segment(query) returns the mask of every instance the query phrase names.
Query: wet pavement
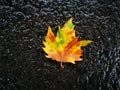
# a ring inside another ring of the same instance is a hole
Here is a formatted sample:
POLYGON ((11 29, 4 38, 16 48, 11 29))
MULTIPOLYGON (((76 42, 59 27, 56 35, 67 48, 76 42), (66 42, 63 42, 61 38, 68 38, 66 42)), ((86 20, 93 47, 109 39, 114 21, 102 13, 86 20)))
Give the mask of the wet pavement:
POLYGON ((0 90, 119 90, 120 88, 120 0, 104 0, 106 1, 100 0, 0 0, 0 90), (44 54, 45 54, 41 47, 43 46, 42 42, 47 32, 48 25, 50 25, 54 32, 56 32, 58 28, 58 25, 62 26, 67 20, 72 17, 73 18, 73 22, 75 25, 76 34, 77 34, 80 40, 87 39, 95 41, 84 48, 84 54, 82 62, 77 62, 75 65, 71 64, 65 64, 65 69, 61 70, 58 62, 53 61, 50 59, 45 58, 44 54))

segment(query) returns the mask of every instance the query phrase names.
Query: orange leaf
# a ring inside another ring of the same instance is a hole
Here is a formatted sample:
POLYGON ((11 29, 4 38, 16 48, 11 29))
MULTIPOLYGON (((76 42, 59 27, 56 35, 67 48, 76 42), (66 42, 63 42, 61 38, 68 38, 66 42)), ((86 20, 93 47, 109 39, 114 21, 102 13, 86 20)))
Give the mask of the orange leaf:
POLYGON ((48 31, 46 36, 45 37, 45 41, 43 41, 43 43, 45 47, 43 47, 43 49, 46 53, 47 54, 46 56, 47 58, 51 58, 53 60, 57 60, 55 61, 61 62, 61 67, 63 68, 62 62, 63 63, 70 63, 75 64, 75 61, 80 61, 82 60, 81 56, 83 55, 82 52, 83 54, 83 50, 81 50, 81 47, 85 46, 92 42, 91 40, 86 40, 78 41, 78 37, 76 37, 73 23, 72 22, 72 18, 66 23, 65 24, 63 28, 59 27, 59 29, 57 33, 56 38, 50 27, 49 25, 48 27, 48 31))

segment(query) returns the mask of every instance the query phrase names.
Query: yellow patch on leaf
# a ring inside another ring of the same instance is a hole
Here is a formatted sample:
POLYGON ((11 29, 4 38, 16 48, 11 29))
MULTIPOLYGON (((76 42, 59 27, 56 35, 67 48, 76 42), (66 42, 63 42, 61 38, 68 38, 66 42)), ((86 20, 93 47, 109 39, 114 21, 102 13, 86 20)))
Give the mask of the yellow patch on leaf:
POLYGON ((83 47, 87 45, 93 41, 89 40, 86 40, 78 41, 78 39, 75 34, 74 26, 72 22, 72 18, 66 22, 63 27, 62 29, 59 25, 59 28, 56 36, 55 36, 50 27, 49 25, 48 27, 48 31, 46 36, 45 37, 45 41, 43 41, 44 46, 43 49, 46 53, 47 54, 46 56, 47 58, 51 58, 53 60, 57 60, 55 61, 61 62, 61 67, 63 68, 62 62, 63 63, 70 63, 75 64, 75 61, 80 61, 82 60, 81 56, 83 55, 82 52, 83 54, 83 50, 81 50, 81 47, 83 47))

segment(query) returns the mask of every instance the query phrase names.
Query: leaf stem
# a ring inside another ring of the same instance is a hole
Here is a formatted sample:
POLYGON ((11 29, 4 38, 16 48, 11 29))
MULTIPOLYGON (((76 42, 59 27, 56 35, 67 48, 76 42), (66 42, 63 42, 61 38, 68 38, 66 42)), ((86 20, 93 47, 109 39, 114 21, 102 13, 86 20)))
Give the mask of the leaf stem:
POLYGON ((64 68, 64 66, 62 62, 61 61, 60 66, 63 70, 64 68))

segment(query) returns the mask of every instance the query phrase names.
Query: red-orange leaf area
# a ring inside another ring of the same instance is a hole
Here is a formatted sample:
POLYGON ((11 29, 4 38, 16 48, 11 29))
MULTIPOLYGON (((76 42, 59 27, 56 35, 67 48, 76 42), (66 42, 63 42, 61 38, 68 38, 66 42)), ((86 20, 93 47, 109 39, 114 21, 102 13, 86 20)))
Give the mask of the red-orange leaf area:
POLYGON ((79 61, 84 60, 80 57, 84 54, 82 54, 83 52, 83 50, 81 50, 81 47, 85 46, 92 42, 91 40, 86 40, 78 41, 78 37, 76 37, 73 23, 72 22, 72 18, 66 22, 63 27, 62 29, 59 25, 59 28, 57 32, 56 37, 52 31, 50 26, 48 26, 48 31, 46 36, 45 37, 45 41, 43 41, 44 46, 43 49, 46 53, 47 54, 46 56, 47 58, 51 58, 53 60, 57 60, 55 61, 61 62, 61 67, 63 67, 62 63, 70 63, 75 64, 75 61, 79 61))

